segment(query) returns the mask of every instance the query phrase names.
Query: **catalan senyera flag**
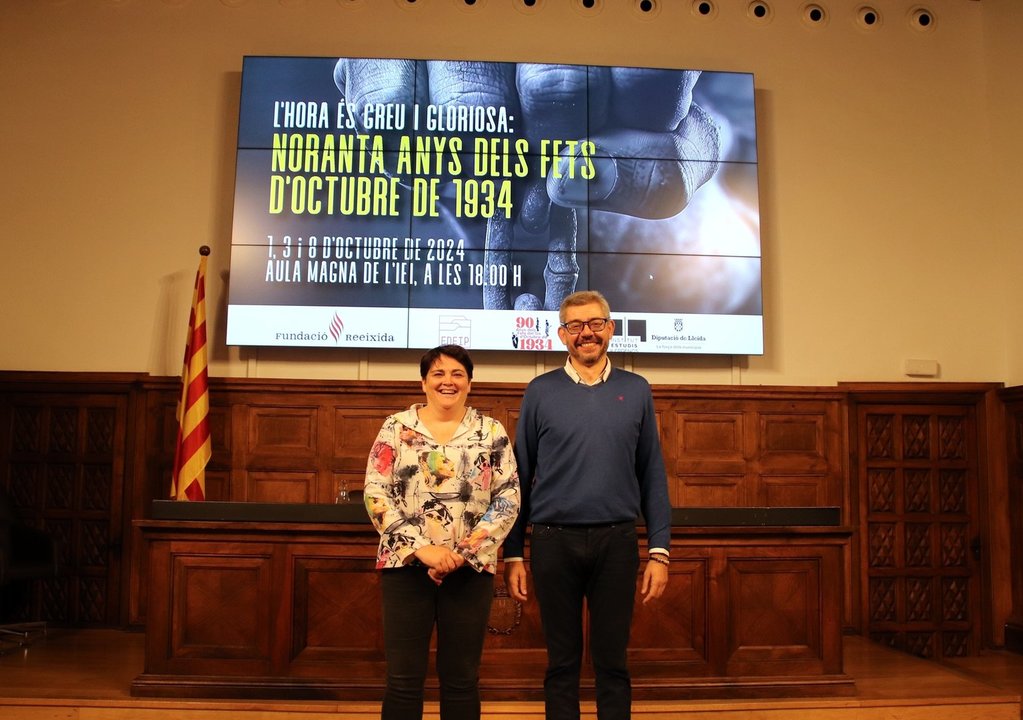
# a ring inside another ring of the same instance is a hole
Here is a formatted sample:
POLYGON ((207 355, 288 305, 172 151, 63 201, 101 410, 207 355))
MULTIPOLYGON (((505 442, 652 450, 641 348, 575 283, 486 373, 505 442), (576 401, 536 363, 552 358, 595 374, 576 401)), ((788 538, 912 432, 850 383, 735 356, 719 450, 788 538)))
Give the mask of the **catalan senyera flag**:
POLYGON ((205 281, 208 247, 204 246, 200 250, 201 257, 196 276, 184 355, 181 394, 177 409, 178 429, 170 497, 177 500, 200 501, 205 500, 205 468, 211 457, 211 443, 208 416, 209 409, 205 296, 205 281))

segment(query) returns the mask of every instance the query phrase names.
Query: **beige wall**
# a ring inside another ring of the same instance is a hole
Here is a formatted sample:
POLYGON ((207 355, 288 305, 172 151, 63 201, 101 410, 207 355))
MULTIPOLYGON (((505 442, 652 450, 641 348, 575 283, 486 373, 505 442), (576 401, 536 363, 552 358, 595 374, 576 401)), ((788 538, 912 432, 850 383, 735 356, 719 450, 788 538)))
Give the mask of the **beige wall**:
MULTIPOLYGON (((827 22, 814 26, 802 19, 808 0, 768 0, 769 20, 756 22, 747 13, 748 0, 713 0, 717 11, 710 20, 692 13, 693 0, 657 0, 655 13, 639 13, 637 0, 597 0, 596 10, 583 11, 580 0, 539 0, 531 11, 518 0, 417 0, 20 0, 0 3, 0 140, 4 165, 0 195, 0 337, 0 370, 142 371, 164 376, 178 374, 199 244, 211 245, 209 293, 212 375, 230 376, 399 379, 414 377, 417 352, 228 349, 223 342, 241 56, 249 54, 438 57, 691 67, 755 72, 757 88, 766 332, 763 357, 627 356, 617 359, 658 383, 795 384, 902 380, 905 358, 938 361, 941 380, 1023 383, 1023 284, 1014 278, 1023 263, 1018 214, 1023 147, 1019 138, 1022 9, 1017 0, 815 0, 827 12, 827 22), (857 9, 868 3, 881 10, 882 23, 870 31, 857 24, 857 9), (922 32, 909 21, 915 7, 926 7, 937 22, 922 32)), ((486 353, 477 358, 479 381, 525 381, 562 356, 486 353)))
POLYGON ((1023 188, 1023 169, 1019 166, 1023 154, 1023 86, 1019 79, 1021 64, 1019 38, 1023 37, 1023 6, 1010 0, 999 0, 985 4, 984 39, 988 54, 987 90, 991 109, 989 118, 994 159, 994 172, 990 182, 991 194, 992 234, 1000 239, 1002 281, 1009 288, 1004 309, 1007 360, 1006 383, 1013 386, 1023 383, 1023 283, 1020 276, 1023 269, 1023 222, 1020 211, 1023 188))

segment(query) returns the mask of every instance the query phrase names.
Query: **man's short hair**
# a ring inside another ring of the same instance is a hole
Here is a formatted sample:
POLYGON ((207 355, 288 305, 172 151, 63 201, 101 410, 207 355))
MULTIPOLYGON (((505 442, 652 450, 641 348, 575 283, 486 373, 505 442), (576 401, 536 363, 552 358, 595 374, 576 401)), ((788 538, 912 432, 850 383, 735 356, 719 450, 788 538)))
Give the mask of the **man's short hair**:
POLYGON ((565 322, 567 308, 596 303, 600 305, 604 317, 610 317, 611 312, 609 304, 605 297, 599 292, 594 290, 581 290, 573 293, 567 296, 562 302, 559 313, 559 318, 560 322, 565 322))

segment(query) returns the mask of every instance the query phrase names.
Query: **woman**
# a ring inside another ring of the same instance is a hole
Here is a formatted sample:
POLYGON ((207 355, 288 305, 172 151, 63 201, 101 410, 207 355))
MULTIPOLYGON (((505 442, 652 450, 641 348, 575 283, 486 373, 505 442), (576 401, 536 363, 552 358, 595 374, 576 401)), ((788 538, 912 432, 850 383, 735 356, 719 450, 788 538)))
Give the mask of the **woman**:
POLYGON ((466 406, 474 367, 468 352, 458 345, 443 345, 425 353, 419 363, 426 402, 386 418, 370 453, 364 489, 366 508, 381 537, 376 566, 382 573, 384 639, 387 664, 387 685, 382 708, 382 720, 421 719, 430 640, 437 625, 437 667, 440 689, 440 715, 443 720, 479 719, 480 715, 478 672, 492 598, 498 548, 515 521, 519 507, 519 486, 511 443, 501 423, 466 406))

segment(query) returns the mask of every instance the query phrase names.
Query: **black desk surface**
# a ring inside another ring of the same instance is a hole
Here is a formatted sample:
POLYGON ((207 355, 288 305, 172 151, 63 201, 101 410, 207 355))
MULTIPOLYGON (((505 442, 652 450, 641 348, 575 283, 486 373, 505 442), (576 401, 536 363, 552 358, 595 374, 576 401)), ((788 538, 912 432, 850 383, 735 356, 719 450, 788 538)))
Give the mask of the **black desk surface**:
MULTIPOLYGON (((154 500, 152 508, 152 520, 171 520, 336 523, 370 523, 367 513, 361 501, 341 504, 298 504, 243 502, 187 502, 167 500, 154 500)), ((672 525, 678 527, 728 527, 839 526, 841 518, 840 507, 693 507, 689 508, 674 508, 672 512, 672 525)))

